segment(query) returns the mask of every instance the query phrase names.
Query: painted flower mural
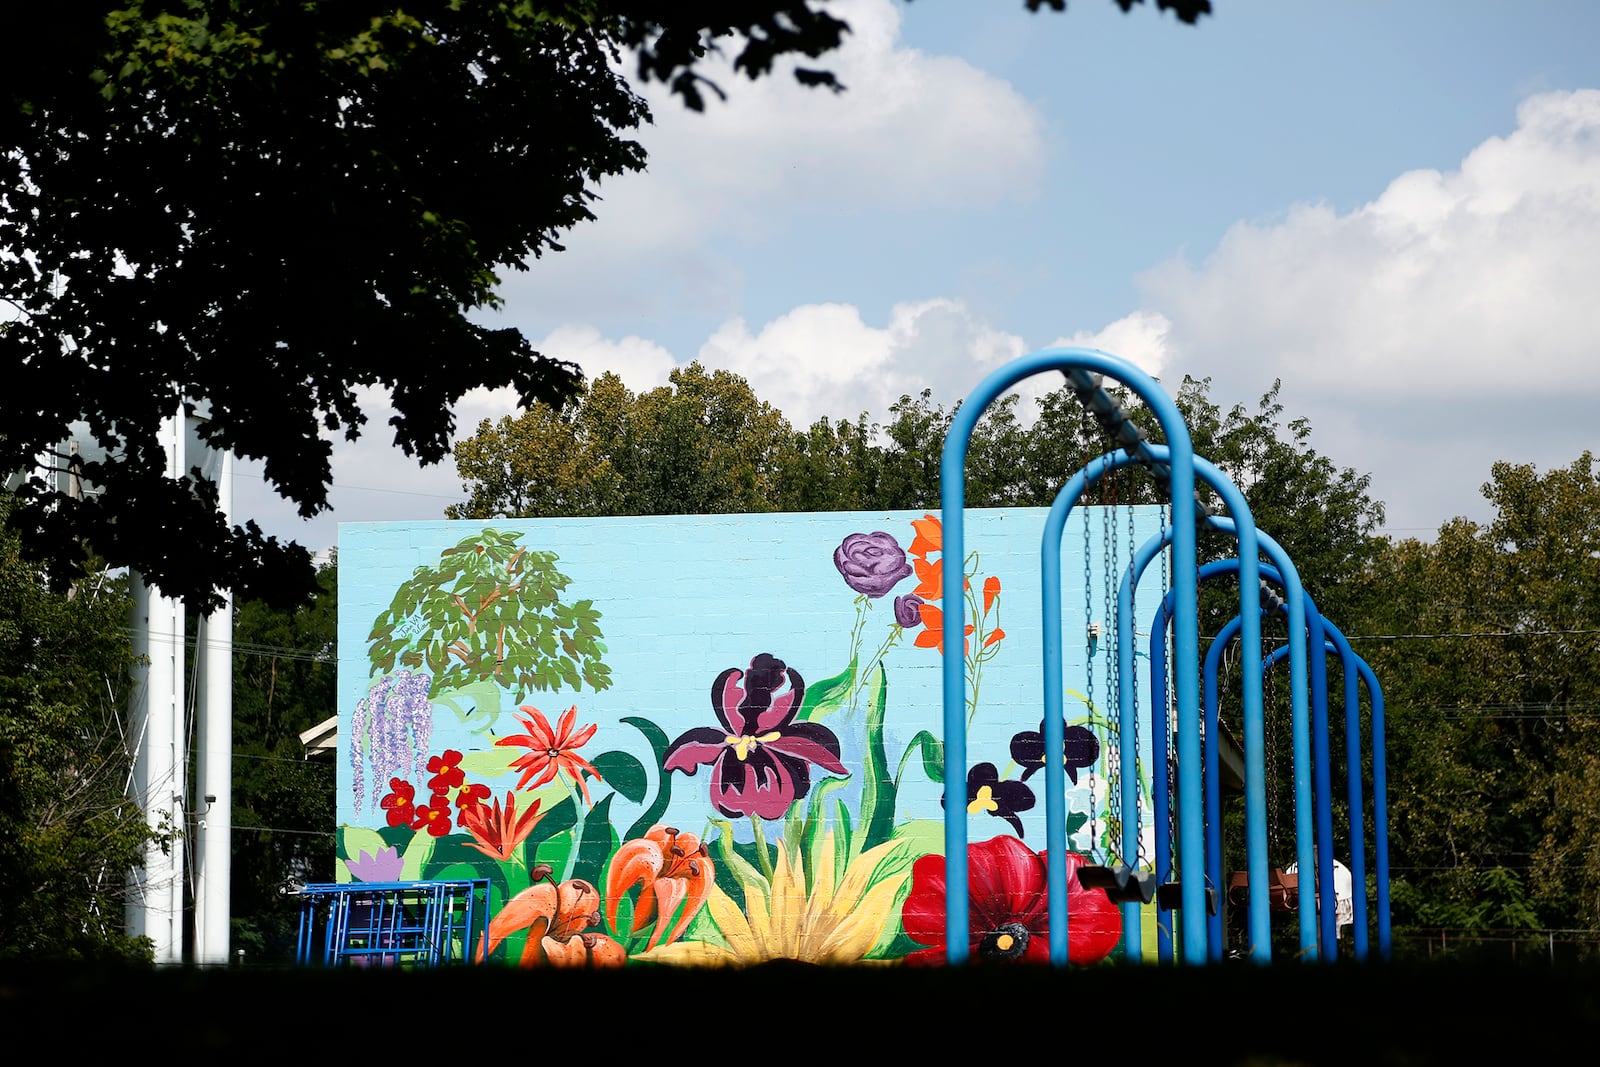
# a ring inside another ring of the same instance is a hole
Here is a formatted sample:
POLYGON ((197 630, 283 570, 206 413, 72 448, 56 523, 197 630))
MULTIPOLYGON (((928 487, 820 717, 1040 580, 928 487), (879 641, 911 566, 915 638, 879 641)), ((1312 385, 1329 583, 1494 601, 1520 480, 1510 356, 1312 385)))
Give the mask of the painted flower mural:
MULTIPOLYGON (((969 882, 969 958, 979 963, 1019 960, 1037 963, 1049 963, 1048 905, 1045 854, 1035 853, 1017 838, 1002 836, 968 846, 969 882)), ((944 964, 947 955, 945 921, 945 857, 933 854, 920 857, 913 866, 911 890, 901 910, 905 935, 925 947, 906 956, 908 964, 944 964)), ((1066 854, 1069 962, 1081 966, 1102 960, 1115 948, 1121 933, 1119 911, 1101 892, 1081 889, 1075 873, 1087 860, 1072 852, 1066 854)))
MULTIPOLYGON (((376 783, 394 777, 421 778, 432 729, 432 707, 427 696, 431 681, 430 675, 401 670, 374 678, 366 695, 357 705, 352 716, 349 752, 354 800, 357 808, 363 803, 367 773, 376 783)), ((377 804, 379 796, 375 791, 371 799, 377 804)))
POLYGON ((512 769, 523 772, 517 788, 521 790, 538 787, 562 777, 564 781, 580 789, 586 805, 593 805, 585 774, 600 780, 600 773, 576 752, 594 736, 597 727, 594 723, 574 731, 577 710, 575 705, 562 714, 556 728, 552 729, 548 719, 536 708, 524 705, 516 716, 527 732, 500 738, 494 743, 498 746, 520 746, 530 750, 512 763, 512 769))
MULTIPOLYGON (((1064 725, 1063 730, 1065 767, 1067 776, 1073 784, 1077 784, 1079 770, 1093 768, 1100 755, 1100 744, 1091 730, 1081 725, 1064 725)), ((1010 745, 1011 758, 1024 769, 1020 779, 1024 782, 1043 767, 1045 754, 1044 723, 1041 721, 1038 731, 1023 731, 1013 736, 1010 745)))
POLYGON ((373 851, 360 850, 356 859, 346 859, 344 863, 349 872, 357 881, 368 882, 390 882, 398 879, 403 869, 403 862, 397 848, 391 846, 373 851))
POLYGON ((473 840, 468 846, 503 863, 514 860, 517 850, 532 832, 540 817, 540 801, 536 798, 519 817, 517 810, 516 792, 507 792, 503 809, 499 799, 494 800, 491 807, 479 804, 463 812, 460 819, 462 828, 469 832, 473 840))
POLYGON ((645 950, 676 940, 701 908, 713 883, 714 866, 708 853, 695 834, 681 832, 672 826, 656 825, 643 837, 624 844, 613 856, 606 879, 606 916, 611 929, 618 930, 618 910, 632 888, 639 888, 638 900, 634 905, 630 934, 636 935, 655 925, 645 950))
MULTIPOLYGON (((942 893, 935 894, 944 791, 963 798, 968 812, 1004 819, 1008 836, 977 845, 974 862, 973 894, 988 901, 970 934, 980 959, 1036 959, 1047 953, 1041 858, 1019 840, 1037 800, 1028 780, 1044 763, 1042 735, 989 723, 969 734, 975 753, 963 789, 945 781, 936 683, 945 619, 942 526, 932 514, 905 518, 911 526, 844 534, 858 519, 836 519, 801 564, 762 559, 762 593, 740 582, 740 569, 780 539, 735 542, 739 552, 696 546, 695 557, 718 567, 709 600, 726 601, 734 655, 720 633, 658 620, 681 607, 684 582, 651 584, 649 572, 622 578, 612 559, 587 545, 566 551, 579 582, 612 582, 610 593, 662 605, 608 613, 608 650, 591 600, 558 605, 568 579, 553 571, 554 553, 523 552, 514 531, 481 531, 444 550, 438 568, 418 568, 373 625, 371 681, 349 734, 357 783, 355 817, 339 834, 339 877, 392 881, 479 879, 488 881, 488 932, 471 940, 476 958, 529 966, 614 966, 625 962, 743 964, 786 958, 822 963, 943 959, 942 893), (588 691, 617 690, 541 708, 526 702, 531 689, 577 688, 564 655, 588 691), (841 580, 782 589, 787 573, 813 573, 829 557, 841 580), (709 681, 713 721, 704 722, 702 700, 709 681), (743 659, 738 648, 783 648, 743 659)), ((988 684, 983 672, 1008 642, 1001 626, 1002 579, 970 552, 962 562, 969 725, 987 685, 985 712, 1018 688, 1005 655, 988 684)), ((1088 928, 1078 920, 1104 896, 1073 904, 1073 960, 1080 963, 1088 928)), ((1096 740, 1082 727, 1068 732, 1068 772, 1096 740)), ((674 552, 667 536, 652 542, 652 552, 674 552)))
POLYGON ((967 810, 969 814, 986 813, 1005 820, 1013 827, 1019 837, 1025 836, 1018 813, 1034 808, 1036 799, 1031 789, 1020 781, 1001 780, 998 769, 991 763, 979 763, 970 768, 967 778, 967 810))
POLYGON ((721 728, 705 727, 688 730, 668 747, 664 769, 694 775, 700 765, 711 764, 710 796, 713 806, 724 815, 779 819, 810 790, 810 766, 815 765, 838 776, 849 773, 840 761, 840 742, 829 728, 813 723, 795 721, 806 687, 800 673, 770 654, 762 653, 753 658, 747 671, 731 667, 720 674, 711 688, 712 706, 721 728))
POLYGON ((893 905, 910 872, 893 861, 900 844, 889 842, 856 856, 836 877, 834 838, 829 834, 816 851, 813 869, 807 873, 798 854, 780 842, 773 875, 767 885, 747 886, 743 911, 722 888, 712 884, 707 908, 719 939, 677 942, 644 954, 652 961, 722 965, 748 965, 786 959, 833 965, 857 962, 871 951, 892 918, 893 905))
POLYGON ((905 552, 891 534, 883 531, 869 533, 853 533, 845 537, 834 553, 835 566, 849 587, 861 595, 874 599, 881 598, 902 580, 913 573, 905 552))
POLYGON ((540 866, 531 873, 536 883, 509 900, 490 922, 480 959, 490 956, 512 932, 526 931, 526 944, 518 962, 524 967, 547 965, 570 967, 594 966, 599 967, 619 966, 626 961, 626 952, 613 939, 591 929, 600 923, 599 896, 594 886, 585 880, 573 879, 557 883, 548 867, 540 866))

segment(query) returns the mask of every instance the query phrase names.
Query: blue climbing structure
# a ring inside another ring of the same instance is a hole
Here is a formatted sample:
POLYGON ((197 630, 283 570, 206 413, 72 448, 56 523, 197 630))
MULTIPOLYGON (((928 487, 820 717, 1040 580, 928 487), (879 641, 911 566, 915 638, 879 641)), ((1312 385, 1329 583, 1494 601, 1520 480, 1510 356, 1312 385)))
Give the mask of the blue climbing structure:
POLYGON ((301 911, 296 961, 302 965, 407 967, 424 968, 471 962, 487 928, 490 882, 486 879, 448 881, 329 883, 307 885, 300 891, 301 911))

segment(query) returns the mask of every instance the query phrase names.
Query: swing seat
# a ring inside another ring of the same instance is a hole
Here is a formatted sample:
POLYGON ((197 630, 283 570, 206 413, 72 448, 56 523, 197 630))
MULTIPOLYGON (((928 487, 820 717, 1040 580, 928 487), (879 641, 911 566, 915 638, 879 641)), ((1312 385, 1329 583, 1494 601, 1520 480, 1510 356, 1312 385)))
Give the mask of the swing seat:
MULTIPOLYGON (((1292 911, 1298 909, 1298 873, 1287 873, 1279 868, 1273 868, 1269 873, 1267 888, 1271 911, 1292 911)), ((1250 898, 1249 876, 1247 871, 1235 871, 1230 876, 1228 886, 1228 898, 1231 905, 1238 907, 1247 906, 1250 898)))
MULTIPOLYGON (((1169 882, 1159 886, 1156 891, 1156 901, 1160 910, 1182 910, 1182 882, 1169 882)), ((1220 902, 1216 890, 1208 886, 1205 890, 1205 904, 1208 915, 1217 915, 1220 910, 1220 902)))
POLYGON ((1156 886, 1155 873, 1136 869, 1123 865, 1114 867, 1098 866, 1079 867, 1078 876, 1080 886, 1085 889, 1104 891, 1108 899, 1114 903, 1136 902, 1142 904, 1148 904, 1153 900, 1156 886))

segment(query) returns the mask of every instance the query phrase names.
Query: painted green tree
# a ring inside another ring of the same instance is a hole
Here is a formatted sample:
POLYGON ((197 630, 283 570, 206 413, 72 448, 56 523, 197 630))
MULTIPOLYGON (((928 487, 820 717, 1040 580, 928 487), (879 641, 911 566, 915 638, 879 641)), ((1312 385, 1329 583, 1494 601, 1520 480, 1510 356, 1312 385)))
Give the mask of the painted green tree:
POLYGON ((599 626, 600 614, 591 600, 561 601, 571 579, 557 569, 555 553, 530 550, 517 543, 524 534, 485 528, 442 552, 437 566, 420 567, 397 590, 388 608, 377 616, 370 637, 370 656, 375 674, 406 670, 430 675, 429 700, 442 700, 455 692, 482 693, 484 686, 511 690, 519 702, 530 692, 562 688, 603 690, 610 685, 610 670, 601 658, 606 651, 599 626))

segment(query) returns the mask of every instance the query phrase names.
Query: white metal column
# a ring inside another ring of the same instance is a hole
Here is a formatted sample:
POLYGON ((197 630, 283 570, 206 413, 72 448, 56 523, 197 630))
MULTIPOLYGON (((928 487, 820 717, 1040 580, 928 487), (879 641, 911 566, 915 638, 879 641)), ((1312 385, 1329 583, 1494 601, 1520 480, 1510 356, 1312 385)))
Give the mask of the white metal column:
MULTIPOLYGON (((147 846, 143 869, 130 872, 126 919, 128 934, 151 939, 156 964, 183 962, 183 845, 171 835, 184 826, 184 651, 185 621, 182 603, 155 593, 134 573, 132 620, 134 653, 149 660, 134 667, 130 714, 135 758, 131 791, 152 826, 166 840, 147 846)), ((169 478, 185 470, 185 417, 182 412, 162 425, 169 478)))
MULTIPOLYGON (((205 965, 225 964, 229 961, 231 862, 232 647, 233 607, 231 594, 226 596, 223 606, 202 620, 197 650, 200 666, 197 748, 197 796, 191 800, 191 809, 200 812, 195 833, 195 883, 194 962, 205 965)), ((232 519, 232 455, 209 451, 203 472, 217 484, 221 512, 232 519)))

